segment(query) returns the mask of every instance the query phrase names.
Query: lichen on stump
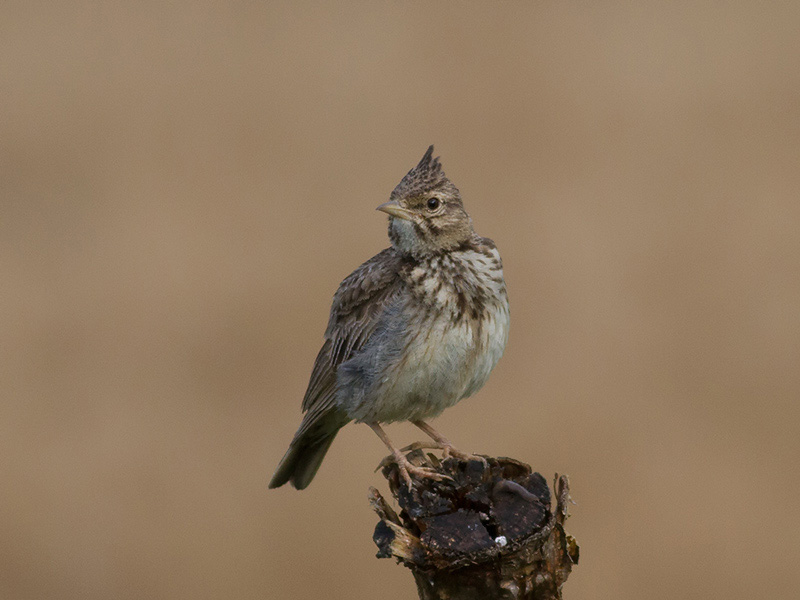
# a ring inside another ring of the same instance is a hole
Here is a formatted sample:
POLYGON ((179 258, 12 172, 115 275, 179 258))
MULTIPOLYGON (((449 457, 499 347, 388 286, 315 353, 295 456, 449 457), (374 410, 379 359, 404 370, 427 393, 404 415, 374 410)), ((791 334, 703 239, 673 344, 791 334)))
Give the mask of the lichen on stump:
POLYGON ((413 572, 421 600, 487 600, 560 599, 562 586, 578 559, 578 545, 563 529, 570 501, 567 476, 555 477, 556 505, 552 511, 550 490, 544 478, 525 464, 509 458, 484 458, 465 461, 451 458, 440 461, 433 455, 416 450, 407 455, 412 464, 431 468, 450 479, 443 481, 428 479, 415 480, 412 489, 408 488, 394 462, 382 467, 391 492, 400 509, 399 515, 374 487, 370 489, 370 502, 381 519, 376 526, 373 538, 379 549, 378 558, 394 557, 413 572))

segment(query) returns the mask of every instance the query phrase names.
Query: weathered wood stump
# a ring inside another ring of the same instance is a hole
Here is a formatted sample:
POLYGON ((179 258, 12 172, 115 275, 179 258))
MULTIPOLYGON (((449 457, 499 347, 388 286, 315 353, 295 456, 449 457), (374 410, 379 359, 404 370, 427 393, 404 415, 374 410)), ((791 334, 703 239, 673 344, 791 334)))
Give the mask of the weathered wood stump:
POLYGON ((561 588, 578 559, 578 543, 562 529, 570 502, 567 476, 555 477, 556 507, 551 511, 551 494, 545 479, 525 464, 512 459, 487 457, 466 461, 450 458, 440 462, 435 456, 416 450, 407 456, 414 465, 432 468, 450 479, 439 482, 430 479, 416 480, 410 491, 393 462, 382 468, 392 494, 401 510, 398 514, 374 487, 370 491, 370 502, 381 519, 376 526, 373 538, 379 549, 377 556, 383 558, 394 557, 412 571, 421 600, 548 600, 561 598, 561 588))

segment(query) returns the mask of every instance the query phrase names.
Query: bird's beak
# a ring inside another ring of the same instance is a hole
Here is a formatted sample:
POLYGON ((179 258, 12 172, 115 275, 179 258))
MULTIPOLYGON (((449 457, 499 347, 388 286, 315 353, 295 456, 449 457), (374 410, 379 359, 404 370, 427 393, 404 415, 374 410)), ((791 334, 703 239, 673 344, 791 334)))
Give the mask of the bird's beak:
POLYGON ((405 220, 412 220, 413 214, 412 212, 400 206, 398 202, 394 200, 379 205, 376 210, 384 212, 390 215, 390 216, 405 220))

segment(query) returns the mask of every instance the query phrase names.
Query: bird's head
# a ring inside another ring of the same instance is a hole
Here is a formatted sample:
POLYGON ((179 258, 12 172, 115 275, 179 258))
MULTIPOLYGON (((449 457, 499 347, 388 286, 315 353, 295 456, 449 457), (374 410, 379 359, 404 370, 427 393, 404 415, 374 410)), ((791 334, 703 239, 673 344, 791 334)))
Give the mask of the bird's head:
POLYGON ((472 220, 464 209, 459 190, 445 175, 438 158, 432 158, 434 146, 430 146, 421 160, 401 181, 392 192, 389 201, 376 208, 389 214, 389 237, 394 247, 402 253, 418 257, 450 250, 469 240, 474 234, 472 220))

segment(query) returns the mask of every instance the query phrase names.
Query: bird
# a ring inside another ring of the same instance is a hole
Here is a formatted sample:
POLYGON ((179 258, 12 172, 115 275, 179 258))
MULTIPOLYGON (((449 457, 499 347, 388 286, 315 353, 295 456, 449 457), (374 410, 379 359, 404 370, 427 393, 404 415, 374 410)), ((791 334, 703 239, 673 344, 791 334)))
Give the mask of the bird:
POLYGON ((303 420, 268 485, 273 489, 290 482, 297 489, 305 489, 314 477, 340 428, 351 422, 368 424, 385 444, 410 490, 414 477, 442 479, 434 470, 413 465, 391 441, 380 425, 409 420, 432 439, 425 447, 442 449, 445 456, 473 456, 455 449, 449 441, 426 422, 481 389, 504 352, 509 334, 509 304, 501 257, 493 240, 477 235, 458 188, 447 178, 431 144, 418 164, 408 172, 377 210, 388 214, 388 236, 392 245, 370 258, 343 280, 334 296, 324 342, 316 358, 302 404, 303 420))

